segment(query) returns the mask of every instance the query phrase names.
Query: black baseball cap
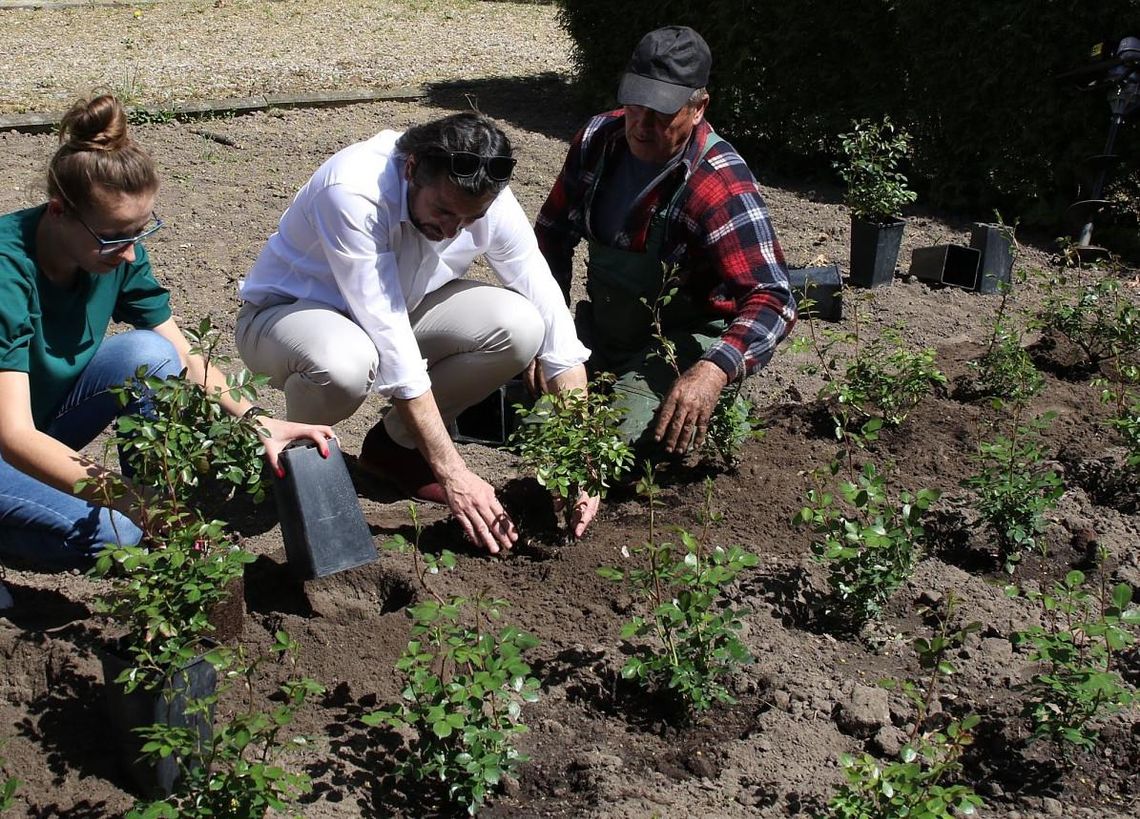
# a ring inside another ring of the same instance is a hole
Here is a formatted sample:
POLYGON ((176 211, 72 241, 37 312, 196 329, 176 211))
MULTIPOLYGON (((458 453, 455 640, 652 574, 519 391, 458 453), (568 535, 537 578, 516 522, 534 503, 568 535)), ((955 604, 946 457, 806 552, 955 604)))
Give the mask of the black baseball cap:
POLYGON ((711 67, 711 53, 705 40, 693 29, 685 26, 667 26, 648 33, 640 41, 631 58, 618 90, 618 102, 623 105, 638 105, 666 114, 674 114, 686 104, 694 90, 707 86, 711 67))

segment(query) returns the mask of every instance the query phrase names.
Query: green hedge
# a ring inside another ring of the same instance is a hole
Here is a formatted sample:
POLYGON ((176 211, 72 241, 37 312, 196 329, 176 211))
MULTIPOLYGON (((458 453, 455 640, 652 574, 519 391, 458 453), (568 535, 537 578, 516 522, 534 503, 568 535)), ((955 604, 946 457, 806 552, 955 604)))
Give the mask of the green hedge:
MULTIPOLYGON (((575 43, 576 68, 584 95, 594 107, 611 103, 621 71, 638 39, 650 29, 667 24, 691 25, 705 36, 714 52, 710 120, 755 160, 779 163, 806 158, 824 167, 835 153, 836 139, 856 118, 889 115, 908 126, 914 137, 913 175, 926 203, 985 214, 997 206, 1008 221, 1019 215, 1027 223, 1054 225, 1076 193, 1079 160, 1102 151, 1108 125, 1108 108, 1104 91, 1079 92, 1054 80, 1055 75, 1084 64, 1091 44, 1106 38, 1140 35, 1140 0, 715 0, 702 4, 679 0, 561 0, 560 19, 575 43)), ((1134 124, 1128 123, 1118 137, 1116 152, 1126 158, 1113 174, 1120 213, 1140 203, 1140 158, 1136 158, 1134 124)))

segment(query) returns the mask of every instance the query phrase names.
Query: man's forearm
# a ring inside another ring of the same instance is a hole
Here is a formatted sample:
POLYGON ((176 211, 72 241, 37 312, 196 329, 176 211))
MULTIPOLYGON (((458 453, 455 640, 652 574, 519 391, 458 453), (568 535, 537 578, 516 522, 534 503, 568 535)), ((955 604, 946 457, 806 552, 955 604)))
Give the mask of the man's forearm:
POLYGON ((429 464, 437 478, 441 479, 467 467, 452 441, 440 414, 432 392, 428 391, 412 399, 393 399, 392 402, 401 419, 414 438, 415 444, 429 464))

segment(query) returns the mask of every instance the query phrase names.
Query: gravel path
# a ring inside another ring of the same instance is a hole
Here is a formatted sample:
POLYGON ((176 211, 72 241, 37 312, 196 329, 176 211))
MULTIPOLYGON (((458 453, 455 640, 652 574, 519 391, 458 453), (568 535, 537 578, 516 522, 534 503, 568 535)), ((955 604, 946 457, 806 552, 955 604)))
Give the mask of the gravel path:
POLYGON ((555 5, 462 0, 171 0, 139 7, 50 7, 35 9, 5 8, 0 0, 0 72, 6 79, 0 87, 0 114, 61 110, 96 87, 110 89, 131 104, 163 106, 210 98, 357 88, 387 88, 459 79, 517 76, 568 71, 570 40, 558 26, 555 5))

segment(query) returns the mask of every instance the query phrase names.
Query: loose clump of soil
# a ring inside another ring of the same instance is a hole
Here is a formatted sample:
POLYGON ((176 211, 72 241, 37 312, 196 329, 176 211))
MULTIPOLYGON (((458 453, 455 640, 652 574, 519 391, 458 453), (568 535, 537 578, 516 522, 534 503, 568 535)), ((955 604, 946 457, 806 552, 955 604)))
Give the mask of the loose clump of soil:
MULTIPOLYGON (((746 446, 735 472, 716 474, 713 507, 725 514, 713 541, 750 548, 761 560, 731 591, 734 604, 748 608, 743 637, 755 661, 730 682, 738 705, 718 707, 691 726, 679 725, 655 700, 619 681, 626 650, 618 633, 638 604, 621 585, 597 577, 598 565, 623 565, 622 549, 646 539, 647 510, 629 489, 614 494, 583 541, 563 546, 544 494, 516 472, 512 456, 472 444, 461 449, 474 467, 499 485, 523 529, 524 544, 509 558, 491 559, 465 549, 459 531, 438 508, 422 508, 423 549, 459 551, 459 569, 433 579, 442 593, 484 592, 511 601, 504 618, 541 638, 530 659, 543 687, 541 701, 524 712, 531 729, 521 748, 531 759, 485 816, 796 816, 819 810, 842 779, 835 759, 844 752, 896 750, 910 709, 875 686, 880 679, 918 673, 909 638, 930 631, 916 607, 955 594, 961 620, 985 624, 953 659, 959 670, 937 705, 950 714, 982 713, 979 743, 966 759, 966 774, 990 804, 984 815, 1133 816, 1140 791, 1140 732, 1134 710, 1108 720, 1100 749, 1068 766, 1048 745, 1028 745, 1016 687, 1032 673, 1025 653, 1012 649, 1008 637, 1035 616, 1025 601, 1009 600, 992 540, 961 505, 972 453, 992 409, 949 391, 925 399, 901 428, 884 431, 865 457, 890 470, 893 487, 943 489, 930 525, 936 545, 890 603, 882 624, 862 639, 834 636, 821 613, 826 580, 809 558, 809 535, 789 525, 808 487, 805 473, 830 461, 836 447, 826 415, 813 400, 820 383, 799 370, 809 359, 784 347, 750 389, 761 410, 767 434, 746 446)), ((326 698, 301 713, 299 728, 318 738, 313 749, 285 761, 314 775, 315 791, 298 810, 306 817, 422 816, 415 800, 389 780, 396 739, 360 723, 359 717, 400 695, 394 664, 409 637, 406 610, 419 593, 408 559, 384 552, 374 565, 312 584, 300 585, 288 573, 272 506, 255 508, 240 499, 215 512, 235 524, 259 559, 246 570, 241 646, 263 652, 281 628, 301 642, 300 669, 328 687, 326 698)), ((274 112, 210 123, 235 146, 201 138, 185 124, 139 126, 138 135, 161 165, 160 211, 169 226, 147 245, 183 324, 210 313, 219 325, 232 330, 237 285, 297 187, 331 153, 384 127, 400 128, 467 106, 458 90, 419 104, 378 104, 335 110, 274 112)), ((9 570, 5 576, 17 608, 0 622, 0 727, 6 769, 23 780, 14 816, 119 816, 133 801, 109 754, 96 647, 104 628, 89 610, 100 585, 82 576, 9 570)), ((1120 442, 1102 425, 1107 415, 1089 378, 1051 368, 1031 410, 1058 412, 1045 448, 1064 468, 1066 492, 1045 535, 1050 554, 1026 557, 1017 580, 1044 585, 1074 566, 1138 585, 1136 497, 1112 482, 1120 442), (1107 560, 1088 565, 1093 542, 1107 551, 1107 560)), ((865 334, 898 324, 911 344, 936 346, 939 366, 954 385, 987 338, 997 300, 900 279, 891 287, 848 301, 846 327, 857 304, 865 334)), ((479 105, 504 123, 522 158, 512 188, 532 216, 542 203, 579 119, 561 102, 559 83, 501 81, 481 89, 479 105)), ((765 179, 763 188, 786 253, 795 265, 826 258, 845 265, 849 222, 836 190, 765 179)), ((52 137, 3 134, 0 209, 6 211, 38 202, 26 183, 40 174, 52 148, 52 137)), ((703 502, 702 471, 680 469, 663 481, 663 524, 694 528, 703 502)), ((411 532, 406 503, 360 480, 361 503, 377 541, 411 532)), ((910 223, 901 259, 915 246, 962 239, 970 226, 919 214, 910 223)), ((343 449, 352 454, 382 407, 376 401, 339 428, 343 449)), ((1048 255, 1024 236, 1020 267, 1048 265, 1048 255)), ((1016 309, 1033 309, 1042 297, 1032 281, 1014 293, 1016 309)), ((269 392, 261 402, 280 410, 281 396, 269 392)), ((1135 656, 1126 673, 1138 679, 1135 656)))

